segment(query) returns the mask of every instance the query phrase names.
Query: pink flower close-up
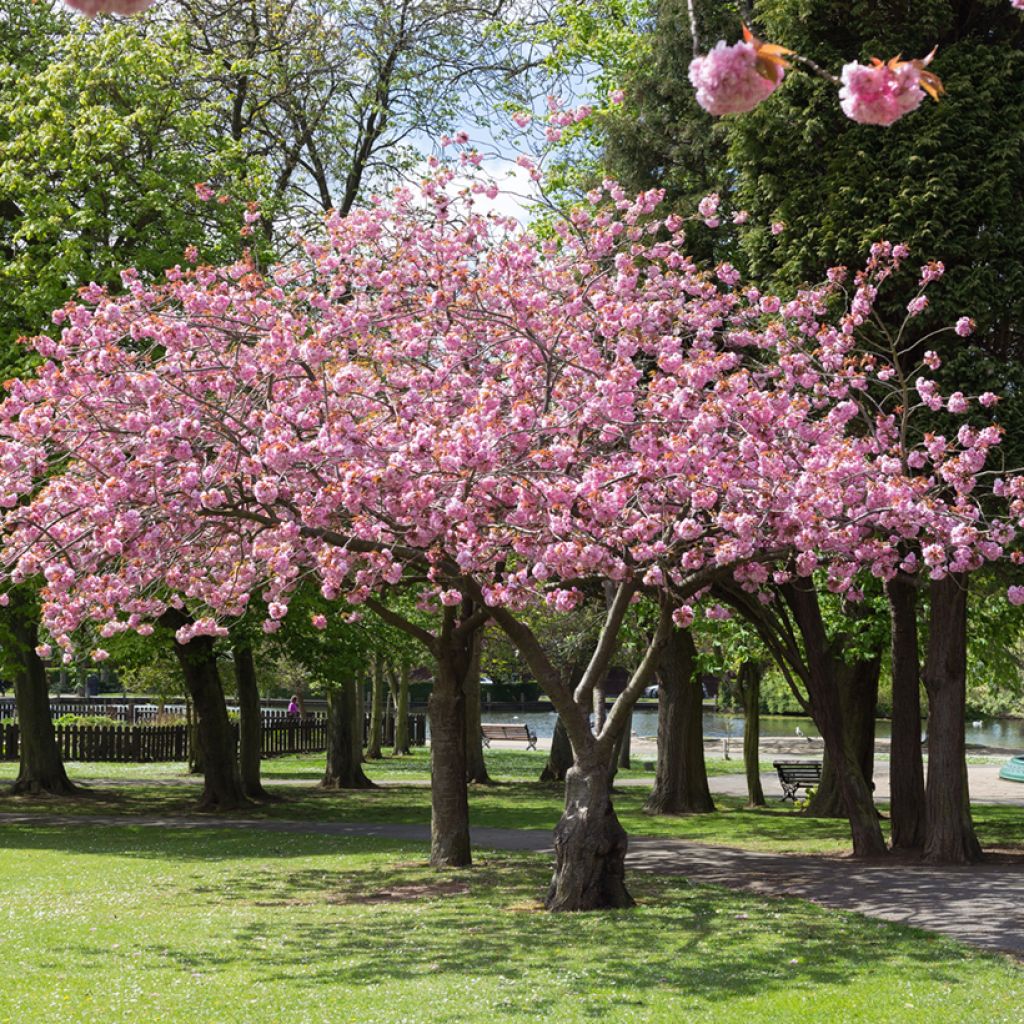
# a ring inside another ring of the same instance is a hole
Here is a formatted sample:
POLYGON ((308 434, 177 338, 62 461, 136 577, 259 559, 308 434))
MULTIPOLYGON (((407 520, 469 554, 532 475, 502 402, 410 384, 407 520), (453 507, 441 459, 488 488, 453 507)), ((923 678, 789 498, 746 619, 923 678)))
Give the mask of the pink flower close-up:
POLYGON ((715 116, 748 112, 774 92, 784 77, 784 69, 781 64, 764 61, 759 55, 757 47, 752 42, 740 41, 730 46, 720 40, 711 51, 703 56, 694 58, 689 67, 689 78, 696 90, 697 103, 704 109, 715 116))
POLYGON ((924 69, 931 59, 930 55, 923 60, 903 61, 894 59, 884 63, 873 58, 871 64, 849 63, 843 67, 839 102, 845 114, 857 123, 874 125, 889 126, 918 107, 927 92, 937 100, 943 89, 938 77, 924 69))

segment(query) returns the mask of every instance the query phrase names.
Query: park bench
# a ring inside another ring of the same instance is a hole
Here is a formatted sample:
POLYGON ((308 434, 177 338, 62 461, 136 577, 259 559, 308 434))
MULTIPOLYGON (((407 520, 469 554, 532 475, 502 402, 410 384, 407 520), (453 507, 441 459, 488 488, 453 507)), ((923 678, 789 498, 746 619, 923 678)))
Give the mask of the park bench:
POLYGON ((537 737, 526 724, 481 724, 481 735, 484 746, 489 747, 492 740, 526 741, 528 749, 536 749, 537 737))
POLYGON ((774 761, 773 765, 776 770, 783 789, 783 800, 796 800, 796 794, 799 789, 808 789, 817 785, 821 782, 822 762, 816 761, 798 760, 800 761, 774 761))

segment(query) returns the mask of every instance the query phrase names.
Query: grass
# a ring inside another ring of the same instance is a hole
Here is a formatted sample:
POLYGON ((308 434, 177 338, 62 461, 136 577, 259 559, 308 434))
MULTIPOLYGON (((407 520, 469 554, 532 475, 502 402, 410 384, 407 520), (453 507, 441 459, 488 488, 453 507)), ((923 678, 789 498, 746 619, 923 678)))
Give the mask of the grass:
MULTIPOLYGON (((322 772, 322 756, 287 757, 264 762, 267 790, 281 799, 269 804, 246 809, 235 816, 335 822, 429 824, 431 795, 425 785, 429 762, 422 751, 405 758, 386 758, 366 766, 370 777, 390 785, 369 791, 323 792, 316 787, 322 772)), ((766 852, 840 854, 849 850, 849 827, 841 820, 804 818, 790 806, 772 799, 766 809, 746 810, 740 798, 716 797, 716 813, 678 817, 653 817, 645 813, 646 786, 622 786, 615 797, 615 808, 630 835, 675 838, 766 852)), ((0 798, 0 811, 84 814, 183 815, 191 812, 197 796, 197 779, 186 774, 182 765, 77 764, 69 766, 70 775, 89 786, 88 800, 0 798)), ((475 826, 551 830, 560 815, 563 794, 561 785, 535 782, 545 755, 532 752, 504 750, 488 753, 488 765, 498 784, 492 787, 471 787, 471 820, 475 826)), ((981 844, 989 848, 1024 850, 1024 808, 980 804, 973 809, 981 844)), ((14 765, 0 763, 0 777, 13 777, 14 765)), ((713 769, 732 769, 736 762, 708 762, 713 769)))
POLYGON ((1007 959, 968 951, 951 940, 790 899, 767 899, 650 875, 633 875, 630 884, 641 904, 634 910, 584 915, 550 915, 536 911, 549 871, 545 857, 487 854, 472 871, 435 873, 422 866, 423 847, 309 835, 131 828, 57 828, 21 826, 0 828, 0 934, 8 980, 0 988, 0 1024, 179 1024, 385 1024, 514 1024, 528 1021, 752 1024, 932 1022, 963 1024, 1018 1022, 1024 997, 1024 973, 1007 959))

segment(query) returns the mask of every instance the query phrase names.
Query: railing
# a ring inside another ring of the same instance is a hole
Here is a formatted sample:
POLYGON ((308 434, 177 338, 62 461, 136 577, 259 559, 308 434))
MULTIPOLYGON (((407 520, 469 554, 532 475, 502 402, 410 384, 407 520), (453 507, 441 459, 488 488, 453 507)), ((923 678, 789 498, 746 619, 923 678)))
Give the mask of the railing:
MULTIPOLYGON (((190 752, 189 728, 183 724, 160 725, 148 724, 101 725, 67 724, 54 726, 58 746, 65 761, 92 762, 103 761, 141 763, 160 761, 185 761, 190 752)), ((263 726, 261 748, 263 758, 292 754, 324 752, 327 745, 327 721, 322 717, 301 719, 277 720, 263 726)), ((0 760, 17 760, 19 755, 19 725, 9 722, 0 726, 0 760)), ((410 740, 413 745, 424 745, 426 722, 424 716, 414 714, 410 719, 410 740)), ((393 743, 393 719, 386 719, 385 743, 393 743)))

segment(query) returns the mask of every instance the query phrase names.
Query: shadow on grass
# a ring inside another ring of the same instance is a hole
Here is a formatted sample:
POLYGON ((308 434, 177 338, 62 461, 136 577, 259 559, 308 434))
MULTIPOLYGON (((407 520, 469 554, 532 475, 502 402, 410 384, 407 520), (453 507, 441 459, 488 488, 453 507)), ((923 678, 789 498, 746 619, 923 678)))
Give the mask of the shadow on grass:
MULTIPOLYGON (((389 899, 389 894, 428 885, 438 876, 415 865, 374 865, 351 870, 311 870, 233 879, 230 885, 195 890, 235 905, 271 908, 271 919, 236 933, 254 979, 294 982, 313 982, 359 986, 432 977, 522 978, 553 971, 578 972, 581 990, 594 985, 611 994, 597 1017, 608 1019, 616 1006, 644 1005, 643 995, 655 987, 696 992, 705 1000, 763 995, 770 987, 846 986, 886 961, 926 972, 931 982, 958 980, 944 969, 954 960, 951 944, 911 929, 885 925, 852 915, 825 912, 803 901, 756 898, 674 879, 633 877, 631 885, 641 904, 636 910, 554 916, 536 909, 549 875, 543 866, 498 856, 482 861, 473 872, 445 873, 469 890, 412 901, 389 899), (337 909, 329 922, 305 918, 325 905, 337 909), (282 945, 301 952, 301 960, 281 962, 282 945), (260 942, 275 952, 262 952, 260 942)), ((527 997, 509 988, 515 1011, 550 1020, 557 1010, 558 998, 531 984, 527 997)))

